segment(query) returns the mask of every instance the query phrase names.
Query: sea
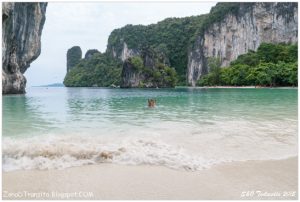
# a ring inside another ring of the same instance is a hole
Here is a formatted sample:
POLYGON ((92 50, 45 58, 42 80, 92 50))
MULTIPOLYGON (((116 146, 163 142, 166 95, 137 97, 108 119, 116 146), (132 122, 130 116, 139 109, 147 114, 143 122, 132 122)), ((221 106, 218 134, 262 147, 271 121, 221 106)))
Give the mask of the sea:
POLYGON ((291 88, 286 89, 270 88, 251 89, 247 88, 203 88, 181 87, 170 89, 131 89, 109 88, 77 88, 55 87, 29 87, 25 95, 2 95, 2 153, 3 171, 65 169, 71 167, 107 163, 131 165, 146 165, 163 166, 184 171, 195 171, 209 168, 218 164, 242 161, 259 160, 276 160, 297 156, 298 150, 298 90, 291 88), (156 107, 149 109, 147 99, 156 99, 156 107))

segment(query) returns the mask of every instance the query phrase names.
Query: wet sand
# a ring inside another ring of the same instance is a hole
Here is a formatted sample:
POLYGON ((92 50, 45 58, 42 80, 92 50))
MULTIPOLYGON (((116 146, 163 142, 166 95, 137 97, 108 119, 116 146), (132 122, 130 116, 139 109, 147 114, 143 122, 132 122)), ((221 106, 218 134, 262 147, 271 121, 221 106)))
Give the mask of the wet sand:
POLYGON ((109 199, 182 199, 286 199, 298 199, 298 179, 298 161, 296 157, 283 160, 253 161, 228 163, 215 166, 209 169, 195 172, 180 171, 158 166, 134 166, 110 164, 105 164, 77 167, 61 170, 35 171, 36 170, 23 171, 3 172, 3 199, 109 199))

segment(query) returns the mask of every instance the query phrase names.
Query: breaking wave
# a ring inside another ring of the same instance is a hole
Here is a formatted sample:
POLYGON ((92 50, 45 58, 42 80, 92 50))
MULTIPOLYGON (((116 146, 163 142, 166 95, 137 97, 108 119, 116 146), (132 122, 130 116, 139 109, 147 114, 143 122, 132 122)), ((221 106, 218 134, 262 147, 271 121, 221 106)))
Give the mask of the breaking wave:
POLYGON ((214 164, 219 163, 215 160, 208 160, 198 156, 190 154, 181 147, 173 146, 167 144, 159 140, 155 140, 134 138, 129 138, 120 140, 112 139, 102 139, 98 137, 75 136, 50 136, 45 138, 34 137, 23 139, 3 138, 3 170, 5 171, 39 169, 37 170, 56 169, 62 169, 70 167, 93 164, 108 163, 114 163, 130 165, 160 165, 175 169, 180 169, 192 171, 200 170, 209 167, 214 164))

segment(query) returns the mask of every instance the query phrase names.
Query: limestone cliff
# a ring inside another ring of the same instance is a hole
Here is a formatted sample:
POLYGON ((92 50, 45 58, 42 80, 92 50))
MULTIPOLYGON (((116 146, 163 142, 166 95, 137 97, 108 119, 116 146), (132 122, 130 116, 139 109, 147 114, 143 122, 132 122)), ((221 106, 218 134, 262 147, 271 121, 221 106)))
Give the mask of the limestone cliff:
POLYGON ((113 46, 109 46, 107 50, 108 53, 115 58, 121 59, 123 62, 127 59, 131 57, 133 57, 141 54, 141 51, 137 48, 133 48, 129 49, 127 43, 125 42, 123 42, 121 46, 122 46, 119 50, 119 51, 115 49, 117 48, 113 46))
POLYGON ((275 43, 285 42, 286 43, 296 43, 298 40, 298 12, 297 14, 298 7, 297 3, 282 3, 276 2, 274 3, 239 3, 239 7, 236 13, 230 12, 224 16, 222 20, 212 24, 196 37, 196 39, 192 47, 188 53, 187 78, 189 84, 195 86, 196 82, 200 77, 202 75, 208 73, 207 60, 208 57, 220 57, 223 67, 228 65, 240 55, 248 52, 248 50, 256 50, 262 42, 275 43))
POLYGON ((125 88, 139 87, 140 83, 141 82, 145 80, 145 78, 144 74, 140 71, 138 71, 134 65, 131 60, 131 58, 127 58, 123 63, 121 78, 121 83, 120 87, 125 88))
POLYGON ((26 79, 23 74, 34 60, 40 55, 41 49, 41 36, 45 18, 47 3, 20 3, 6 2, 2 4, 2 94, 17 93, 25 93, 26 79))
MULTIPOLYGON (((123 61, 123 67, 121 77, 121 87, 126 88, 136 87, 140 87, 144 85, 143 87, 157 87, 152 81, 147 78, 151 76, 147 74, 147 70, 152 71, 156 68, 155 66, 156 60, 155 56, 153 52, 154 51, 147 50, 145 49, 139 53, 142 56, 135 59, 141 59, 140 64, 136 64, 139 62, 134 62, 134 57, 138 54, 131 54, 134 52, 126 52, 128 51, 127 47, 124 47, 121 57, 123 61)), ((125 42, 123 46, 126 46, 126 44, 125 42)))
POLYGON ((68 49, 67 54, 67 74, 74 66, 75 68, 75 64, 76 66, 82 58, 82 51, 80 47, 78 46, 73 46, 72 48, 68 49))
POLYGON ((147 87, 145 88, 164 87, 174 87, 176 82, 176 74, 175 69, 169 67, 168 59, 149 48, 145 48, 140 51, 139 56, 128 57, 124 60, 123 65, 121 77, 121 87, 124 88, 147 87))
POLYGON ((127 25, 121 28, 112 31, 108 39, 107 49, 106 52, 113 57, 118 58, 124 61, 130 57, 141 55, 141 51, 145 48, 151 48, 156 52, 165 55, 171 67, 174 67, 178 75, 179 85, 186 85, 186 75, 188 56, 187 48, 190 44, 190 40, 193 36, 195 32, 201 25, 204 15, 198 15, 200 16, 195 16, 180 18, 167 18, 154 24, 146 25, 127 25))
POLYGON ((177 78, 177 85, 190 85, 194 86, 201 75, 208 73, 207 59, 210 57, 219 57, 223 67, 227 66, 240 55, 246 53, 250 50, 256 50, 262 42, 271 43, 296 43, 298 39, 297 37, 298 27, 298 3, 289 3, 271 2, 263 3, 259 2, 253 3, 224 2, 218 4, 212 8, 209 14, 180 18, 168 18, 157 23, 148 25, 127 25, 121 28, 113 30, 109 37, 105 55, 124 62, 121 78, 122 82, 121 86, 126 87, 148 86, 153 87, 163 84, 163 82, 158 82, 158 76, 164 72, 157 72, 157 63, 155 62, 155 68, 148 68, 154 65, 146 66, 138 71, 132 63, 131 58, 137 57, 141 57, 145 64, 145 60, 143 50, 151 50, 156 53, 155 60, 159 59, 166 66, 175 68, 177 78), (149 69, 152 71, 153 75, 149 75, 149 69))
POLYGON ((146 26, 140 25, 129 25, 113 31, 108 40, 107 53, 114 57, 124 61, 129 58, 134 56, 141 55, 141 50, 145 47, 150 47, 162 50, 170 61, 171 66, 175 68, 181 85, 189 84, 194 86, 201 75, 206 74, 208 70, 206 59, 209 57, 220 57, 223 67, 228 65, 240 55, 248 52, 248 50, 256 50, 262 42, 277 43, 283 42, 288 43, 293 43, 297 42, 298 22, 298 3, 282 3, 278 2, 256 3, 244 3, 228 2, 226 3, 218 3, 208 14, 183 18, 169 18, 157 23, 146 26))

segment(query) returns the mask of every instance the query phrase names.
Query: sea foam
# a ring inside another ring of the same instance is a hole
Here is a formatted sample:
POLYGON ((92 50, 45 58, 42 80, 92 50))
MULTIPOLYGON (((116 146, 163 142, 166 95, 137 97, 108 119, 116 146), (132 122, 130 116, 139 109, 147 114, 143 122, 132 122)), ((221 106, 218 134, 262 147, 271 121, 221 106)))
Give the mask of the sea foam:
POLYGON ((164 166, 175 169, 180 169, 192 171, 200 170, 209 167, 214 164, 219 163, 215 160, 208 160, 196 155, 190 154, 182 148, 177 146, 173 146, 165 143, 160 140, 151 139, 127 138, 120 140, 96 137, 76 136, 48 136, 43 138, 39 137, 25 138, 21 139, 15 138, 3 138, 3 170, 5 171, 39 169, 37 170, 54 169, 62 169, 70 167, 93 164, 108 163, 114 163, 132 165, 157 165, 164 166))
POLYGON ((196 127, 192 124, 170 124, 165 123, 161 126, 157 124, 155 128, 148 128, 142 131, 137 129, 128 129, 121 131, 106 133, 102 131, 90 131, 83 133, 61 134, 55 133, 29 137, 3 137, 2 155, 3 167, 3 171, 24 170, 37 169, 41 170, 50 169, 62 169, 70 167, 93 164, 112 163, 131 165, 156 165, 180 170, 195 171, 205 169, 217 164, 225 162, 256 160, 273 160, 289 158, 297 155, 297 125, 290 121, 266 121, 262 122, 236 121, 230 121, 218 122, 214 125, 205 125, 200 128, 196 127))

